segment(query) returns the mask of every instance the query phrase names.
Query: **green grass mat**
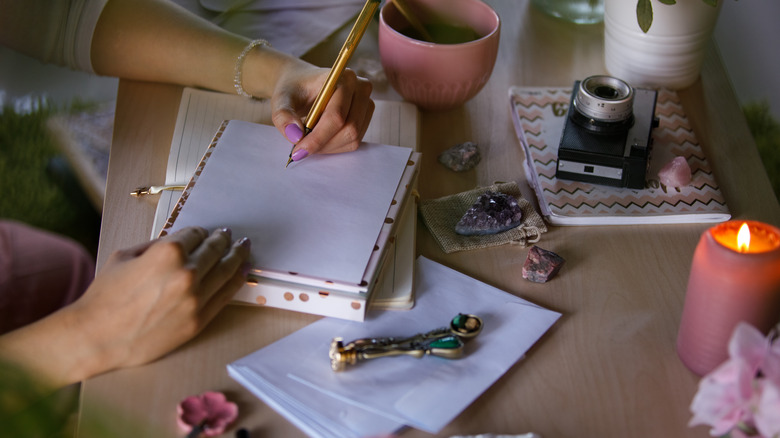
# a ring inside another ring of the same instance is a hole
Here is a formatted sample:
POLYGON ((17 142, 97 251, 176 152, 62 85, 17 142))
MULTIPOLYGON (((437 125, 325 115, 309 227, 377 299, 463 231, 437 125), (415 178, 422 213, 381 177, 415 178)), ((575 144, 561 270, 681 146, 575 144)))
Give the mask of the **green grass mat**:
MULTIPOLYGON (((0 117, 0 191, 0 218, 11 219, 68 236, 80 242, 92 253, 96 252, 100 226, 100 217, 88 201, 67 164, 49 136, 45 127, 46 119, 56 111, 42 104, 38 109, 25 114, 18 114, 8 107, 4 108, 0 117)), ((84 107, 78 103, 73 110, 84 107)))

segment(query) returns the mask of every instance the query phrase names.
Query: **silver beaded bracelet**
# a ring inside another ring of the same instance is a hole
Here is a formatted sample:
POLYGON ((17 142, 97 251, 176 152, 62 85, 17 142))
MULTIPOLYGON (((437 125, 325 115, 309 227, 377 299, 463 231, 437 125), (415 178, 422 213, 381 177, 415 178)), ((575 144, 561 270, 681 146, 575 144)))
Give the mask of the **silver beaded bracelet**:
POLYGON ((243 89, 242 73, 244 60, 248 53, 256 47, 259 46, 264 46, 269 47, 271 46, 269 42, 263 39, 254 39, 242 51, 237 58, 234 70, 234 86, 238 95, 246 97, 253 97, 248 93, 243 89))

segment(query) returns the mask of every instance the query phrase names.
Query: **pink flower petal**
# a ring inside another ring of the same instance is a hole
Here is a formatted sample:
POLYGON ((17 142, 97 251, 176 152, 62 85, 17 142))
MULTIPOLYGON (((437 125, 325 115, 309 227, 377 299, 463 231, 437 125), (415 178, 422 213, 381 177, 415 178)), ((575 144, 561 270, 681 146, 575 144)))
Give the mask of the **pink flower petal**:
POLYGON ((780 340, 775 339, 769 350, 762 366, 762 372, 767 379, 773 382, 776 386, 780 387, 780 340))
POLYGON ((180 420, 191 427, 199 424, 207 418, 208 412, 198 396, 189 396, 180 402, 177 410, 180 420))
POLYGON ((702 379, 699 383, 699 389, 693 399, 691 406, 692 417, 689 426, 702 425, 711 426, 710 435, 717 436, 726 434, 741 422, 746 422, 752 424, 753 418, 751 407, 755 393, 753 386, 753 378, 755 374, 744 360, 737 359, 729 359, 702 379))
POLYGON ((700 381, 698 390, 692 402, 690 409, 694 415, 688 426, 703 425, 711 426, 710 433, 714 436, 719 436, 728 432, 736 426, 740 421, 744 421, 749 414, 749 404, 751 393, 745 394, 743 389, 739 384, 747 368, 743 362, 738 360, 728 360, 700 381))
POLYGON ((744 360, 754 371, 757 371, 764 361, 769 351, 770 344, 769 341, 761 332, 751 325, 741 321, 736 327, 730 340, 728 347, 729 354, 731 358, 744 360))
POLYGON ((203 424, 204 428, 203 435, 208 436, 215 436, 223 433, 226 428, 238 417, 238 409, 236 404, 228 401, 222 392, 206 392, 196 396, 190 396, 181 401, 177 408, 178 415, 177 420, 180 427, 186 432, 190 432, 193 428, 203 424))
POLYGON ((768 437, 776 437, 780 436, 780 387, 768 381, 764 380, 762 389, 754 419, 756 427, 761 436, 768 437))

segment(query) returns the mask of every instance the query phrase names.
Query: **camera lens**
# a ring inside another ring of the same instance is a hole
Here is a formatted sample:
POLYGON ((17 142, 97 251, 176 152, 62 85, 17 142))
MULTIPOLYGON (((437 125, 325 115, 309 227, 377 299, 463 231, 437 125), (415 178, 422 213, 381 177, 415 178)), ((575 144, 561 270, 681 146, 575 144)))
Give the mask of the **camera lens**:
POLYGON ((589 77, 580 82, 574 100, 575 109, 584 116, 596 122, 623 122, 631 120, 634 94, 633 90, 625 81, 609 76, 600 75, 589 77))
POLYGON ((598 97, 605 99, 609 99, 613 100, 616 99, 619 94, 617 90, 611 87, 605 86, 598 86, 593 90, 593 94, 598 97))

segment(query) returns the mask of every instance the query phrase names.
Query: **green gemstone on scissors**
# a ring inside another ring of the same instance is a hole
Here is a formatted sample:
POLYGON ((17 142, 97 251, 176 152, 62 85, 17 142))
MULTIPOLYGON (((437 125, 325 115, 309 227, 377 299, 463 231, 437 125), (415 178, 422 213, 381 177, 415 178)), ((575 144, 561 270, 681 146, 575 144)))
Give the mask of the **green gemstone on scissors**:
POLYGON ((461 313, 457 315, 457 316, 453 318, 453 325, 457 328, 462 330, 465 326, 466 322, 468 319, 468 315, 465 315, 461 313))
POLYGON ((458 338, 454 336, 446 336, 448 337, 441 338, 434 341, 429 344, 429 347, 433 348, 442 349, 454 349, 459 348, 463 345, 462 341, 458 338))

